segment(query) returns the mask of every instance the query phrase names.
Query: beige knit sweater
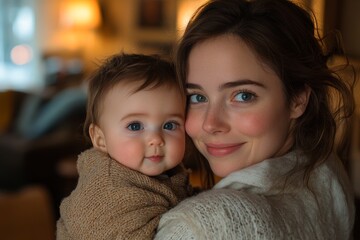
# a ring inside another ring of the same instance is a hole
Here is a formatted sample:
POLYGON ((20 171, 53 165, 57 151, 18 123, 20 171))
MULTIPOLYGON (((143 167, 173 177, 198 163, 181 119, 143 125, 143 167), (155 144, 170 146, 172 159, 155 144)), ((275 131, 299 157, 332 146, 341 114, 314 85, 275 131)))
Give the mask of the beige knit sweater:
MULTIPOLYGON (((293 152, 284 156, 266 160, 260 163, 233 173, 221 180, 213 189, 188 198, 166 213, 161 218, 155 239, 168 240, 192 239, 203 240, 213 239, 220 240, 233 240, 237 239, 252 240, 287 240, 291 239, 298 240, 346 240, 352 238, 352 230, 354 222, 354 201, 350 184, 343 167, 337 158, 333 156, 325 163, 317 167, 312 174, 309 182, 312 192, 302 184, 303 178, 301 174, 288 181, 288 187, 284 189, 283 184, 285 180, 283 176, 292 169, 296 161, 295 153, 293 152)), ((305 157, 298 159, 302 162, 307 162, 305 157)))
POLYGON ((177 167, 175 173, 170 176, 158 178, 150 177, 128 168, 109 158, 108 155, 94 149, 91 149, 84 152, 79 156, 78 163, 79 180, 76 189, 66 198, 62 202, 60 208, 60 218, 57 223, 57 240, 75 239, 78 240, 84 239, 89 240, 102 239, 152 239, 161 215, 176 205, 180 201, 188 196, 190 189, 188 182, 188 175, 182 167, 177 167))

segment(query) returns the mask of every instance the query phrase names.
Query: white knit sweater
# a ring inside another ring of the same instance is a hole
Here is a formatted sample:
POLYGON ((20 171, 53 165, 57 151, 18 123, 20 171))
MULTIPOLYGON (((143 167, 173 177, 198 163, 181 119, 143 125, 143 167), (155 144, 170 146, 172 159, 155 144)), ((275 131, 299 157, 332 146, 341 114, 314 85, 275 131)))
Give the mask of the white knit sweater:
POLYGON ((310 185, 312 192, 302 185, 302 175, 292 178, 287 188, 283 189, 284 178, 282 176, 294 166, 295 161, 295 153, 291 153, 279 158, 269 159, 247 168, 233 173, 223 179, 212 189, 185 200, 162 216, 155 239, 217 239, 252 239, 338 239, 342 240, 351 239, 354 216, 354 205, 351 187, 341 163, 334 157, 317 168, 311 176, 310 185))

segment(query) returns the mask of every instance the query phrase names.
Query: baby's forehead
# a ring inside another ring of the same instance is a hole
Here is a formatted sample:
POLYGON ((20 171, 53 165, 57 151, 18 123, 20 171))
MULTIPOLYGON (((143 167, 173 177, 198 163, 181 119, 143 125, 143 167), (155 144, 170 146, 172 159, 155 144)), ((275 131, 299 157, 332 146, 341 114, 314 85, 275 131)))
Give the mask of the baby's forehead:
POLYGON ((177 84, 173 83, 156 84, 148 85, 143 85, 143 82, 139 81, 123 81, 119 82, 107 91, 105 98, 107 98, 111 95, 121 95, 129 98, 130 99, 135 99, 132 97, 141 96, 148 96, 151 98, 159 97, 159 95, 163 95, 165 94, 168 99, 163 99, 163 101, 168 101, 169 98, 174 99, 182 99, 180 100, 186 99, 186 94, 177 84))
POLYGON ((117 90, 125 89, 128 94, 134 94, 138 92, 144 91, 148 92, 157 91, 170 91, 175 90, 181 95, 185 95, 185 93, 176 81, 161 81, 161 80, 153 82, 146 81, 145 79, 125 79, 122 81, 120 81, 116 83, 113 87, 114 88, 119 89, 117 90))
POLYGON ((147 87, 141 90, 138 89, 138 85, 128 84, 119 84, 112 89, 111 89, 105 98, 102 105, 104 111, 108 114, 120 114, 132 115, 137 114, 145 116, 150 116, 158 114, 164 116, 167 114, 178 115, 182 118, 185 114, 185 106, 186 100, 180 90, 175 86, 163 85, 151 87, 147 87))

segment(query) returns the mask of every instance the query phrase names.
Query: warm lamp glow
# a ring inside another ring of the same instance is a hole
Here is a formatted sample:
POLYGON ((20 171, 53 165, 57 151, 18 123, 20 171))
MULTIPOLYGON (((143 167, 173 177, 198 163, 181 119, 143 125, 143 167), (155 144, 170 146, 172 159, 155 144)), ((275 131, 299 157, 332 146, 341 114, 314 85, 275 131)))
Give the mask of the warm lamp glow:
POLYGON ((180 34, 182 34, 186 27, 188 22, 193 14, 197 9, 199 7, 206 2, 208 1, 206 0, 184 0, 180 1, 178 6, 177 23, 177 29, 179 30, 180 34))
POLYGON ((60 25, 65 28, 93 29, 99 26, 101 22, 101 16, 99 6, 96 0, 65 0, 61 1, 60 14, 60 25))

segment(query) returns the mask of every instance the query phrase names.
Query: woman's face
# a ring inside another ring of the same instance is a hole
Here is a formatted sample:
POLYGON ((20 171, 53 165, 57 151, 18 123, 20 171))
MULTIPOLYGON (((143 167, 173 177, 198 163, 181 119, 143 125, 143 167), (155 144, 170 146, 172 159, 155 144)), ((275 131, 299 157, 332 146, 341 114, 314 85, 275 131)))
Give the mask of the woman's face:
POLYGON ((187 78, 187 86, 189 105, 186 123, 186 130, 199 150, 207 159, 213 171, 217 176, 224 177, 231 173, 262 161, 271 157, 282 155, 290 149, 293 141, 289 133, 291 122, 303 113, 303 109, 299 109, 295 104, 286 103, 282 82, 276 74, 258 58, 250 48, 238 37, 226 35, 210 39, 195 45, 189 56, 189 70, 187 78))

